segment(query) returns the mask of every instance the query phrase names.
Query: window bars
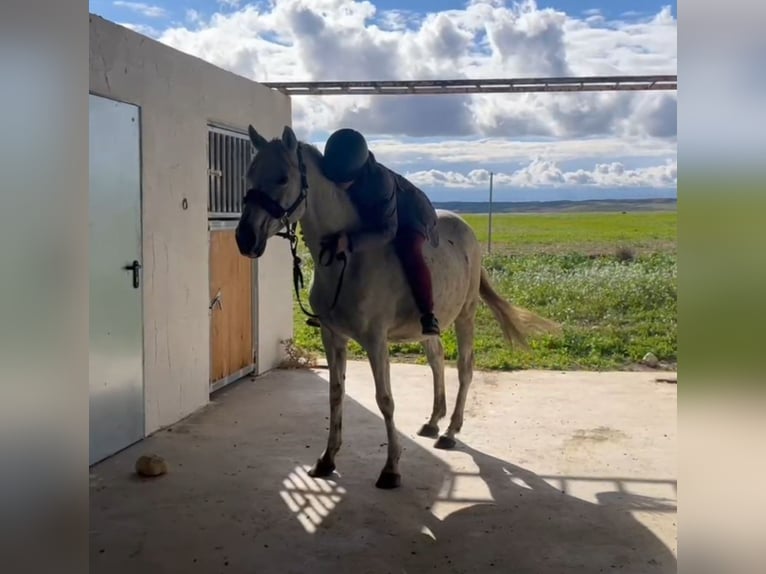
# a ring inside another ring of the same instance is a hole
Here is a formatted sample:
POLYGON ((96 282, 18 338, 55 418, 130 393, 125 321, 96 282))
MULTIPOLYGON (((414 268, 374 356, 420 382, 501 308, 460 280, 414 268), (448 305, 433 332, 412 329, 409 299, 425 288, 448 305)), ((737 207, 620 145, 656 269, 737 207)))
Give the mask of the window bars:
POLYGON ((243 205, 243 198, 246 191, 246 171, 255 152, 247 134, 209 124, 208 129, 208 219, 235 219, 240 216, 243 205))

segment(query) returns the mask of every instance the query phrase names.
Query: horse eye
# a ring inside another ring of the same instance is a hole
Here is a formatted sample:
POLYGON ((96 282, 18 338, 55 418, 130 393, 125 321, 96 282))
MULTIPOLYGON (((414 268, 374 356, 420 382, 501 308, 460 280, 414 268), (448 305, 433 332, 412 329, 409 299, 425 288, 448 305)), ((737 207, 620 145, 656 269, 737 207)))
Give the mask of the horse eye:
POLYGON ((277 182, 278 185, 283 186, 287 184, 288 183, 288 179, 287 175, 284 175, 280 177, 277 182))

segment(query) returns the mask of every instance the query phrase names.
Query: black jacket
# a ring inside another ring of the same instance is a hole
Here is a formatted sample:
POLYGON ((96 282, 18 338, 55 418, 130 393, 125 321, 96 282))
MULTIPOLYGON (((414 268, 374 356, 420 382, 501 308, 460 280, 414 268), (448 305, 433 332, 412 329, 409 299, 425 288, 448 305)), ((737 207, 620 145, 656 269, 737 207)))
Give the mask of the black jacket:
POLYGON ((405 178, 377 161, 370 151, 368 160, 361 173, 348 190, 349 197, 356 208, 362 222, 362 228, 348 233, 351 251, 359 251, 383 245, 393 240, 400 228, 415 229, 431 240, 432 244, 438 245, 438 238, 435 227, 437 220, 436 212, 426 194, 405 178))

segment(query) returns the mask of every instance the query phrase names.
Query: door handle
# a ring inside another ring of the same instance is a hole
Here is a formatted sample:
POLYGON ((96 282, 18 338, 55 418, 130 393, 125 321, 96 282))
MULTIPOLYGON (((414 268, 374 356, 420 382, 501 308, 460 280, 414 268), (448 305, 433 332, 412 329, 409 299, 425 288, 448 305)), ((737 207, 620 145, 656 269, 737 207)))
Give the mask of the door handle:
POLYGON ((127 270, 132 271, 132 282, 135 289, 139 288, 140 282, 139 270, 142 268, 141 264, 137 260, 133 260, 132 264, 123 266, 123 270, 127 270))

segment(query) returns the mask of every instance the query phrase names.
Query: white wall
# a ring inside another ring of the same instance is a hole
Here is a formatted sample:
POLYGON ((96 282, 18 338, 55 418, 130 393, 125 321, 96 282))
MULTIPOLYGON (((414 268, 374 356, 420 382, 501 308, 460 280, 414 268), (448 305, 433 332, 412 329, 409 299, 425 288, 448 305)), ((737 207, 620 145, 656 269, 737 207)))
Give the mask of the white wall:
MULTIPOLYGON (((210 361, 207 205, 207 122, 214 122, 241 129, 252 123, 266 138, 280 136, 284 125, 291 125, 291 107, 289 97, 173 49, 92 14, 90 18, 90 92, 141 106, 143 224, 144 370, 147 434, 182 418, 208 402, 210 361), (182 199, 188 200, 188 209, 182 209, 182 199)), ((271 240, 266 254, 260 259, 258 272, 259 326, 259 373, 274 367, 281 358, 280 340, 292 336, 291 260, 286 240, 271 240)))
POLYGON ((258 307, 258 356, 257 373, 262 373, 276 366, 284 357, 284 350, 281 341, 293 337, 293 300, 292 263, 288 241, 282 238, 270 238, 265 254, 258 260, 258 286, 259 290, 258 307))

